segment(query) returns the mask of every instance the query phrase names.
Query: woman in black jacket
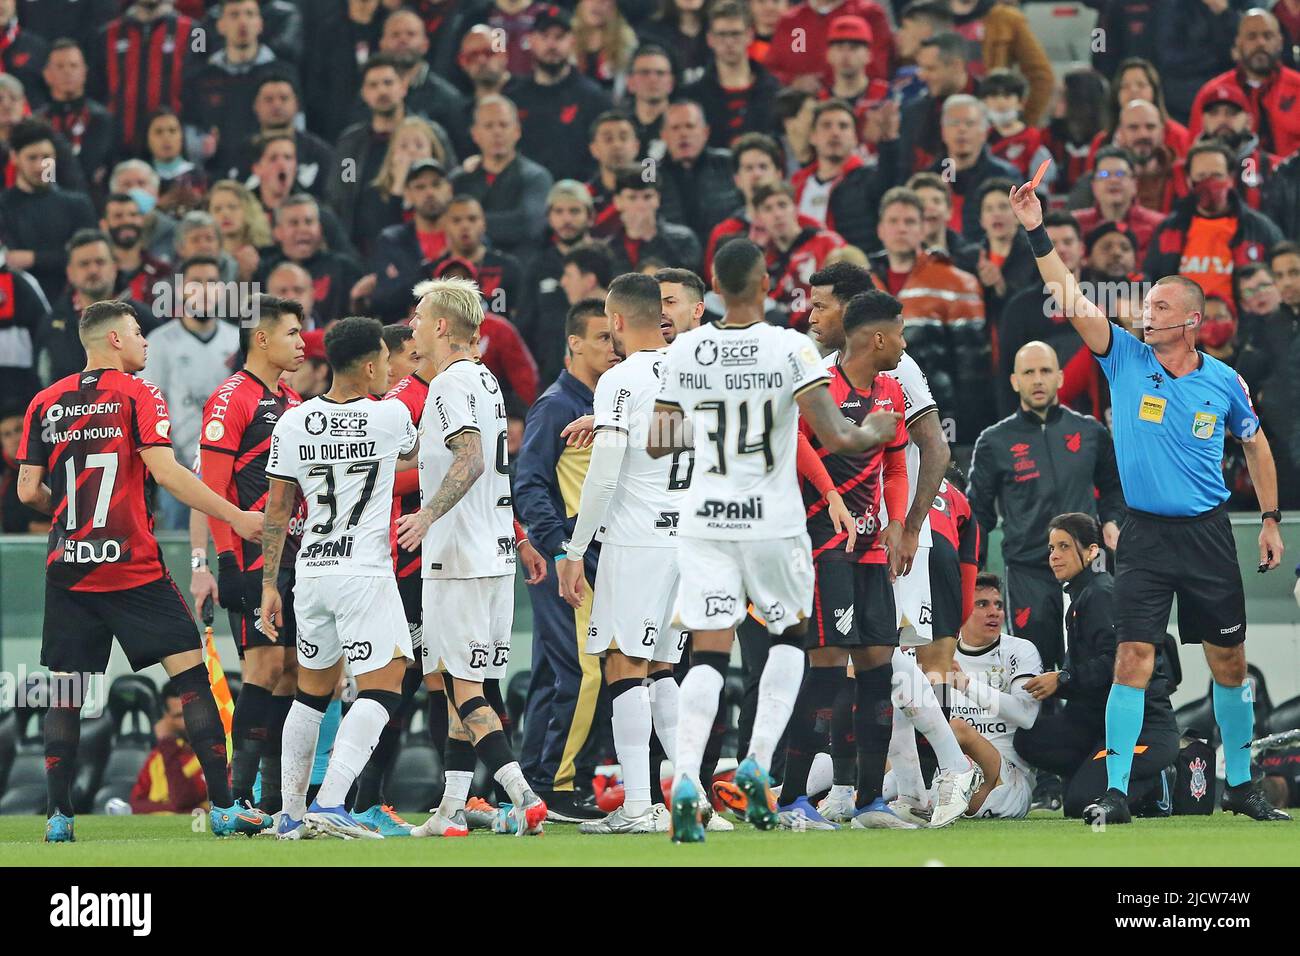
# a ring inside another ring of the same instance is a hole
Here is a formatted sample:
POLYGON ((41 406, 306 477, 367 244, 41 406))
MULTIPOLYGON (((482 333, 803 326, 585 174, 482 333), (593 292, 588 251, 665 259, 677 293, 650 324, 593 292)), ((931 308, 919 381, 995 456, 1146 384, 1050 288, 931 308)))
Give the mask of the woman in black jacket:
MULTIPOLYGON (((1113 578, 1100 569, 1101 531, 1095 519, 1079 512, 1056 516, 1049 524, 1049 564, 1057 580, 1063 584, 1070 600, 1066 613, 1067 651, 1064 667, 1031 679, 1025 686, 1035 699, 1061 698, 1065 707, 1053 714, 1041 713, 1033 727, 1016 732, 1014 747, 1035 769, 1059 774, 1065 782, 1064 814, 1081 819, 1085 807, 1107 791, 1105 727, 1106 702, 1113 679, 1116 645, 1113 617, 1113 578)), ((1162 772, 1176 761, 1180 737, 1168 697, 1169 684, 1163 656, 1157 651, 1156 667, 1146 693, 1143 729, 1136 746, 1128 790, 1130 808, 1138 809, 1152 797, 1161 800, 1162 772)))

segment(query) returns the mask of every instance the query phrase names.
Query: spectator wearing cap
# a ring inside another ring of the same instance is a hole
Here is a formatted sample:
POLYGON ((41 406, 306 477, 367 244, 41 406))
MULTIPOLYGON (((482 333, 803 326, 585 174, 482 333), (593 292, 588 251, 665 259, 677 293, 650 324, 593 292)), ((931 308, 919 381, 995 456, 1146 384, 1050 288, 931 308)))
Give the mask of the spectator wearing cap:
POLYGON ((682 97, 700 104, 709 127, 709 146, 729 148, 738 137, 751 132, 770 133, 775 127, 774 101, 781 84, 768 70, 749 57, 748 49, 754 37, 752 22, 748 9, 738 0, 724 0, 713 5, 708 16, 707 41, 714 56, 699 80, 683 89, 682 97))
POLYGON ((370 260, 375 282, 370 294, 370 306, 383 322, 399 321, 407 317, 413 304, 412 289, 425 274, 424 265, 440 258, 447 249, 447 239, 441 221, 453 194, 443 166, 432 158, 414 161, 407 171, 403 188, 403 204, 412 211, 411 220, 386 227, 378 236, 370 260))
MULTIPOLYGON (((547 232, 542 250, 534 259, 527 271, 524 284, 524 303, 517 323, 526 343, 538 364, 540 381, 543 387, 550 386, 564 366, 565 324, 570 303, 562 283, 569 254, 588 243, 595 211, 588 187, 573 180, 562 180, 553 186, 547 198, 547 232)), ((618 215, 611 198, 609 207, 616 222, 618 215)))
POLYGON ((608 235, 617 222, 617 211, 612 204, 618 172, 638 158, 640 148, 635 125, 628 114, 613 110, 600 114, 591 125, 589 151, 596 162, 596 173, 586 184, 592 207, 592 219, 589 226, 592 235, 602 238, 608 235))
POLYGON ((639 270, 641 260, 653 258, 671 267, 688 269, 699 272, 702 247, 695 235, 689 228, 663 219, 660 214, 660 187, 657 180, 643 178, 642 167, 633 164, 619 173, 614 201, 619 217, 618 225, 607 240, 615 259, 615 274, 639 270))
POLYGON ((1235 154, 1234 175, 1239 192, 1249 207, 1257 210, 1261 207, 1263 191, 1279 162, 1279 157, 1263 149, 1259 137, 1254 130, 1254 118, 1245 95, 1237 85, 1224 83, 1213 88, 1202 99, 1202 129, 1198 142, 1220 142, 1235 154))
POLYGON ((948 97, 960 94, 975 94, 977 85, 967 68, 965 41, 956 33, 942 33, 921 42, 916 55, 918 74, 926 89, 925 93, 908 103, 901 112, 901 142, 899 151, 900 179, 927 168, 945 155, 942 125, 942 110, 948 97))
POLYGON ((1098 151, 1094 168, 1089 181, 1093 203, 1091 207, 1072 211, 1083 233, 1087 234, 1105 222, 1122 223, 1136 245, 1138 262, 1144 257, 1151 235, 1164 218, 1159 212, 1145 207, 1136 201, 1137 185, 1133 157, 1127 150, 1116 146, 1107 146, 1098 151))
MULTIPOLYGON (((1112 145, 1128 151, 1136 183, 1135 201, 1143 206, 1166 216, 1178 197, 1186 195, 1187 187, 1182 160, 1165 141, 1166 125, 1157 106, 1149 101, 1133 100, 1122 109, 1112 145)), ((1071 190, 1069 203, 1072 208, 1086 207, 1090 202, 1091 177, 1083 176, 1078 179, 1071 190)))
POLYGON ((890 94, 890 83, 871 75, 869 71, 871 55, 871 31, 865 20, 856 16, 839 16, 831 22, 827 36, 827 57, 831 70, 831 79, 822 85, 818 93, 819 99, 841 99, 851 106, 858 121, 859 134, 872 147, 880 138, 877 111, 890 94))
MULTIPOLYGON (((739 202, 740 197, 733 183, 731 153, 727 149, 708 147, 709 127, 700 104, 687 100, 672 103, 665 116, 664 137, 667 148, 667 159, 658 164, 657 177, 662 185, 662 215, 667 221, 688 227, 701 245, 717 224, 727 217, 739 202)), ((698 269, 698 254, 692 267, 682 262, 667 264, 698 269)))
POLYGON ((983 183, 994 178, 1017 180, 1017 171, 1015 167, 993 155, 987 143, 989 120, 984 105, 975 97, 965 94, 956 94, 945 99, 941 112, 941 133, 946 155, 934 161, 929 170, 951 180, 953 192, 953 209, 950 225, 959 231, 966 242, 977 243, 984 237, 979 198, 983 183))
POLYGON ((752 202, 756 221, 766 238, 763 246, 768 274, 771 280, 770 297, 785 311, 790 327, 806 330, 811 300, 810 276, 821 269, 833 251, 846 245, 838 233, 815 226, 806 226, 800 223, 793 188, 783 180, 758 185, 753 191, 752 202))
POLYGON ((1223 84, 1236 86, 1244 95, 1264 149, 1280 156, 1288 156, 1300 149, 1300 111, 1296 107, 1300 94, 1300 72, 1281 65, 1283 38, 1277 18, 1271 13, 1255 8, 1242 17, 1237 25, 1233 54, 1236 64, 1234 68, 1214 77, 1201 88, 1191 106, 1189 129, 1196 137, 1204 125, 1204 111, 1207 100, 1223 84))
POLYGON ((833 80, 826 56, 829 27, 836 18, 844 16, 857 16, 866 22, 870 29, 872 50, 870 72, 872 77, 884 80, 890 77, 894 63, 893 39, 887 16, 881 6, 871 0, 840 0, 824 7, 805 2, 794 5, 779 20, 772 37, 765 64, 783 85, 793 85, 815 93, 819 86, 833 80))
POLYGON ((475 196, 482 205, 486 216, 488 236, 497 250, 516 256, 527 266, 545 230, 545 202, 553 182, 550 171, 518 152, 521 131, 517 110, 510 100, 500 95, 490 95, 479 99, 475 107, 471 136, 480 154, 467 160, 451 176, 453 192, 475 196))
POLYGON ((673 61, 666 49, 653 43, 644 43, 633 55, 627 81, 628 109, 634 124, 641 152, 638 159, 650 158, 657 162, 663 159, 668 150, 662 136, 663 122, 676 85, 673 61))
POLYGON ((28 272, 40 285, 48 300, 56 299, 64 289, 67 258, 65 244, 78 229, 94 226, 96 219, 92 208, 85 195, 66 191, 48 179, 48 170, 55 158, 54 131, 42 121, 26 120, 17 124, 10 134, 8 145, 15 164, 14 185, 0 193, 0 240, 5 248, 6 263, 10 268, 28 272))
POLYGON ((888 114, 879 145, 879 163, 874 166, 867 165, 858 151, 857 120, 850 106, 845 101, 832 99, 818 103, 814 110, 810 141, 816 152, 816 162, 792 176, 799 211, 842 236, 846 242, 868 253, 879 249, 876 213, 882 198, 894 181, 899 143, 898 115, 895 111, 888 114))
MULTIPOLYGON (((1098 372, 1099 368, 1050 291, 1038 283, 1023 288, 1008 299, 1002 311, 998 337, 998 370, 996 396, 999 415, 1010 415, 1018 408, 1019 396, 1006 377, 1013 373, 1015 356, 1028 342, 1044 342, 1054 350, 1065 378, 1060 399, 1062 403, 1086 414, 1097 414, 1100 397, 1098 372)), ((1045 227, 1067 268, 1077 280, 1083 278, 1083 235, 1078 223, 1068 212, 1058 211, 1045 215, 1045 227)), ((1112 223, 1103 228, 1118 229, 1112 223)))
POLYGON ((42 75, 50 95, 49 101, 36 115, 47 122, 67 141, 89 187, 98 194, 104 187, 112 155, 118 139, 114 118, 104 105, 86 96, 87 68, 85 57, 75 42, 65 37, 55 41, 45 62, 42 75))
POLYGON ((1178 204, 1153 235, 1143 262, 1143 270, 1147 276, 1160 278, 1176 273, 1197 281, 1205 293, 1232 298, 1232 273, 1234 268, 1265 260, 1267 250, 1284 239, 1277 227, 1263 215, 1247 207, 1233 186, 1232 153, 1220 143, 1200 143, 1190 148, 1186 161, 1187 176, 1192 192, 1178 204))
POLYGON ((506 86, 505 93, 516 105, 522 130, 519 148, 525 155, 545 168, 554 179, 570 178, 582 180, 592 175, 595 163, 587 147, 592 121, 613 106, 609 96, 599 84, 573 68, 574 39, 570 14, 554 4, 538 8, 528 39, 533 61, 530 75, 517 77, 506 86))
POLYGON ((1054 76, 1048 56, 1034 35, 1025 15, 1018 7, 987 0, 950 0, 954 21, 953 29, 968 43, 967 60, 977 77, 999 69, 1014 69, 1026 79, 1028 88, 1023 107, 1024 120, 1031 127, 1036 127, 1042 122, 1053 93, 1054 76))
POLYGON ((491 248, 485 241, 487 228, 483 208, 473 196, 457 195, 447 206, 441 222, 446 235, 447 248, 444 254, 429 266, 431 277, 438 278, 442 262, 454 259, 468 263, 474 270, 474 278, 491 311, 500 316, 513 318, 521 307, 523 298, 523 272, 518 260, 510 255, 491 248))
MULTIPOLYGON (((1032 178, 1042 163, 1052 159, 1052 153, 1046 143, 1046 130, 1027 124, 1024 119, 1024 105, 1028 88, 1023 77, 1006 69, 1000 68, 991 71, 980 81, 977 94, 986 107, 990 122, 989 144, 993 155, 1012 164, 1025 180, 1032 178)), ((1045 184, 1055 184, 1057 170, 1050 165, 1042 178, 1045 184)))

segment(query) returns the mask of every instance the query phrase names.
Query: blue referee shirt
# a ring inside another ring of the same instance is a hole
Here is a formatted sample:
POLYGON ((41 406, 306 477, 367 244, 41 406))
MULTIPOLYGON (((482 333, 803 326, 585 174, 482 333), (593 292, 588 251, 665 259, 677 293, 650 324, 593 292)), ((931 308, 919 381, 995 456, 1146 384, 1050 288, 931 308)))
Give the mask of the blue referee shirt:
POLYGON ((1233 368, 1201 352, 1199 369, 1178 378, 1161 366, 1151 347, 1122 329, 1112 326, 1110 348, 1097 358, 1109 382, 1112 396, 1112 425, 1117 462, 1127 506, 1162 516, 1187 517, 1204 513, 1223 503, 1230 496, 1221 473, 1225 434, 1249 439, 1260 426, 1245 382, 1233 368))

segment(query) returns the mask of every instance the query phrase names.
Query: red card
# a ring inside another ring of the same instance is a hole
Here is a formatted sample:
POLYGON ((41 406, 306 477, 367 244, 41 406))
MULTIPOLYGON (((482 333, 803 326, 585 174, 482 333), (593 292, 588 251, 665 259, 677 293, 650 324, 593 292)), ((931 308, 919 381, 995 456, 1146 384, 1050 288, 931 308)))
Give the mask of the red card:
POLYGON ((1037 170, 1030 184, 1032 189, 1037 189, 1052 160, 1048 159, 1043 161, 1037 170))

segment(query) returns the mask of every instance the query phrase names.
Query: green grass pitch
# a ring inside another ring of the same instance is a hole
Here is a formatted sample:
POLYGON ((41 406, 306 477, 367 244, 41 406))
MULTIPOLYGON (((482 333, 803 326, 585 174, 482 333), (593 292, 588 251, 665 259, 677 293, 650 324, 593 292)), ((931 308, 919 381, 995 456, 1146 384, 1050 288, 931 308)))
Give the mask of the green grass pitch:
MULTIPOLYGON (((1300 824, 1261 823, 1217 813, 1212 816, 1139 821, 1096 833, 1078 821, 1045 815, 1021 821, 963 821, 941 831, 759 832, 742 823, 734 833, 710 833, 705 845, 673 846, 665 834, 612 837, 583 836, 571 825, 550 825, 541 838, 517 838, 478 831, 463 839, 392 839, 381 842, 323 839, 285 844, 270 838, 214 838, 207 832, 192 833, 190 817, 135 817, 85 816, 77 819, 77 844, 44 846, 42 817, 0 817, 0 861, 6 866, 290 866, 294 865, 499 866, 856 866, 1293 866, 1300 857, 1300 824)), ((406 818, 420 821, 424 815, 412 812, 406 818)))

